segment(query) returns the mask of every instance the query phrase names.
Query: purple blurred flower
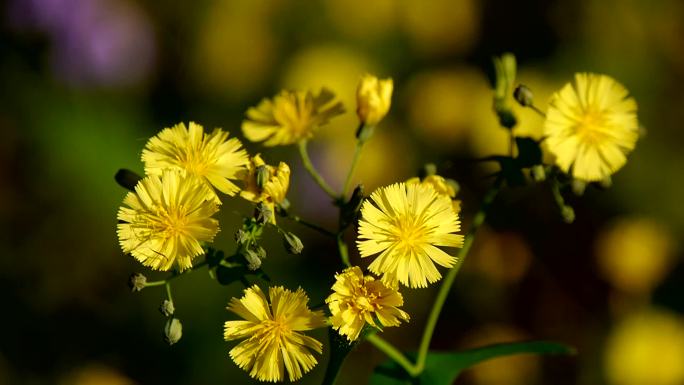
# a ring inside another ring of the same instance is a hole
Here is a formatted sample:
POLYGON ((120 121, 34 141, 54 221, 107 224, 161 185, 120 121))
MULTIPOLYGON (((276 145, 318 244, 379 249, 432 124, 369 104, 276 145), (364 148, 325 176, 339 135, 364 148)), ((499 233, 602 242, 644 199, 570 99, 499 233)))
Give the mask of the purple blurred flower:
POLYGON ((134 4, 124 0, 14 0, 10 5, 10 22, 17 28, 23 29, 30 28, 46 33, 52 41, 52 68, 57 77, 73 85, 124 86, 136 84, 147 78, 153 66, 155 57, 155 41, 152 29, 146 16, 141 9, 134 4))

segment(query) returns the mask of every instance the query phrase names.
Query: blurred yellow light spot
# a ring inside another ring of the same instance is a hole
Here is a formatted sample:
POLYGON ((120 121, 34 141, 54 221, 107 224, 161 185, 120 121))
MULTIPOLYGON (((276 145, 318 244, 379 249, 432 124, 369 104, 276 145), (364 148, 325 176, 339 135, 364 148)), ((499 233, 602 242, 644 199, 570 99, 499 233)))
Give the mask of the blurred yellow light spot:
POLYGON ((533 256, 529 246, 521 236, 517 234, 509 232, 503 233, 494 233, 488 230, 482 238, 484 242, 477 242, 474 247, 473 256, 470 260, 470 268, 484 275, 493 281, 500 283, 514 283, 519 281, 528 272, 531 262, 533 256))
POLYGON ((270 70, 275 54, 276 42, 269 28, 270 14, 273 10, 266 1, 215 1, 208 7, 205 20, 200 23, 195 59, 195 75, 200 85, 213 92, 239 97, 248 93, 262 84, 270 70))
POLYGON ((424 1, 404 0, 398 2, 401 8, 402 25, 408 35, 415 50, 423 54, 464 53, 474 44, 478 34, 480 19, 479 3, 474 0, 438 0, 424 1))
MULTIPOLYGON (((539 357, 531 355, 520 355, 498 358, 478 364, 464 373, 471 379, 473 384, 480 385, 519 385, 535 383, 540 371, 539 357)), ((504 325, 490 324, 468 333, 468 338, 465 342, 465 348, 473 348, 496 343, 511 342, 528 340, 529 336, 525 333, 510 325, 504 325)))
POLYGON ((381 37, 392 31, 396 25, 398 13, 395 0, 326 0, 324 3, 326 7, 327 15, 337 29, 347 35, 352 37, 366 40, 370 38, 381 37))
POLYGON ((661 310, 650 309, 629 316, 622 320, 612 332, 608 339, 605 351, 604 361, 606 377, 612 385, 679 385, 684 384, 684 323, 680 316, 661 310))
POLYGON ((96 364, 92 364, 79 368, 60 382, 60 384, 67 385, 132 385, 136 383, 132 380, 116 370, 107 366, 96 364))
POLYGON ((457 147, 464 143, 472 126, 472 111, 480 109, 483 100, 491 107, 491 90, 488 82, 481 72, 473 68, 463 67, 453 69, 436 71, 419 74, 412 79, 407 87, 408 101, 406 105, 408 109, 408 115, 411 126, 425 142, 432 147, 449 148, 457 147))
POLYGON ((665 276, 673 264, 673 241, 666 228, 651 219, 641 218, 623 218, 612 224, 599 235, 596 246, 597 263, 604 278, 610 282, 614 287, 627 292, 648 294, 665 276))

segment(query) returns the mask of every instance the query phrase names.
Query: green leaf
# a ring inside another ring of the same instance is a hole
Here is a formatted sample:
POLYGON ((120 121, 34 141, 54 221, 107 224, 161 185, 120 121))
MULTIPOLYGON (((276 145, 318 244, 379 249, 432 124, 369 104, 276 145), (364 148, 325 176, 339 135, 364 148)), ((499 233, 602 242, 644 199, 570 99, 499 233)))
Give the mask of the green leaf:
MULTIPOLYGON (((375 370, 369 382, 372 385, 388 385, 411 384, 434 385, 451 385, 463 370, 490 359, 519 354, 574 354, 576 350, 563 344, 543 341, 534 341, 530 342, 522 342, 498 344, 457 352, 428 352, 424 370, 418 378, 412 378, 397 364, 393 361, 389 360, 378 366, 375 370)), ((415 354, 410 354, 410 359, 415 360, 415 354)))

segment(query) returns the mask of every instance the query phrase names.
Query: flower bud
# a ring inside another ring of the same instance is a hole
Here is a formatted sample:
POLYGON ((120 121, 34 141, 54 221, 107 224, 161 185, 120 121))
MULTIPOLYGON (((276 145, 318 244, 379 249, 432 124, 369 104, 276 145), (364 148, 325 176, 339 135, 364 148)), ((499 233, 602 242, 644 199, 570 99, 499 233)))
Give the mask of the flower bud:
POLYGON ((242 229, 238 229, 235 234, 235 239, 239 246, 240 245, 247 244, 251 238, 250 234, 242 229))
POLYGON ((355 222, 364 199, 364 189, 363 185, 358 185, 353 191, 351 196, 349 200, 341 206, 340 224, 341 228, 346 228, 350 225, 355 222))
POLYGON ((143 179, 139 175, 132 171, 127 169, 119 169, 115 175, 115 179, 118 184, 123 187, 131 191, 135 191, 135 187, 140 180, 143 179))
POLYGON ((533 105, 533 94, 531 90, 525 85, 521 84, 522 85, 518 85, 514 91, 513 95, 515 99, 521 106, 525 107, 533 105))
POLYGON ((129 278, 128 285, 132 292, 138 292, 145 288, 147 281, 147 279, 144 275, 139 273, 134 273, 136 274, 132 274, 129 278))
POLYGON ((581 196, 583 195, 587 185, 586 181, 585 181, 578 179, 573 179, 571 183, 571 187, 573 192, 576 196, 581 196))
POLYGON ((535 165, 531 167, 531 172, 533 179, 537 182, 541 182, 545 180, 546 178, 546 174, 543 166, 541 165, 535 165))
POLYGON ((270 177, 270 171, 267 165, 261 165, 257 167, 256 172, 256 184, 259 189, 263 189, 267 182, 269 181, 270 177))
POLYGON ((167 317, 169 317, 174 314, 175 310, 175 308, 173 302, 168 300, 169 299, 165 299, 162 303, 159 309, 162 314, 167 317))
POLYGON ((367 74, 361 78, 357 88, 357 114, 362 124, 366 126, 375 126, 385 117, 389 110, 391 105, 391 98, 393 90, 393 80, 390 78, 381 80, 374 76, 367 74))
POLYGON ((599 186, 604 189, 607 189, 611 187, 612 185, 612 180, 610 174, 600 181, 599 182, 599 186))
POLYGON ((262 263, 262 262, 257 253, 250 249, 248 249, 244 251, 243 255, 245 258, 247 262, 247 268, 252 271, 254 271, 260 268, 262 263))
POLYGON ((166 342, 170 345, 177 343, 181 339, 182 335, 182 325, 180 321, 176 318, 170 318, 166 323, 164 329, 164 338, 166 342))
POLYGON ((291 254, 300 254, 304 247, 300 239, 294 234, 290 232, 284 232, 283 235, 284 244, 287 251, 291 254))
POLYGON ((565 222, 569 224, 574 222, 575 218, 575 214, 574 209, 570 206, 564 205, 561 209, 561 215, 564 221, 565 222))
POLYGON ((274 214, 270 207, 262 202, 259 202, 256 207, 256 216, 255 214, 256 219, 259 224, 266 224, 272 222, 272 217, 273 219, 274 214))
POLYGON ((426 178, 428 176, 435 175, 437 172, 437 166, 433 163, 426 163, 419 171, 419 177, 421 180, 426 178))

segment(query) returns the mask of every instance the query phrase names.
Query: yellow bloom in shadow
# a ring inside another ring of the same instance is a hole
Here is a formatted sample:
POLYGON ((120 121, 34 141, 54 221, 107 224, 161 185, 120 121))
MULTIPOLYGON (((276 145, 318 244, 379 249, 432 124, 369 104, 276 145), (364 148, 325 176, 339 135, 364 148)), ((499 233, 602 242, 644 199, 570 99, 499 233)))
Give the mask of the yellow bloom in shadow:
POLYGON ((282 91, 272 99, 263 99, 258 106, 249 108, 246 114, 247 119, 243 120, 242 129, 244 134, 250 141, 257 142, 263 141, 265 146, 289 145, 311 138, 317 128, 327 123, 331 118, 344 112, 342 102, 335 101, 335 94, 324 88, 316 95, 309 91, 282 91))
POLYGON ((607 75, 580 73, 575 75, 575 84, 569 83, 552 96, 544 125, 545 145, 549 152, 556 157, 555 164, 568 174, 572 170, 572 177, 586 181, 599 181, 618 171, 626 162, 626 155, 634 149, 638 136, 637 104, 634 99, 628 96, 628 89, 607 75))
POLYGON ((205 134, 202 126, 191 121, 187 128, 184 123, 180 123, 170 128, 166 128, 148 141, 142 155, 142 160, 145 164, 145 172, 149 175, 161 175, 163 171, 170 168, 184 170, 190 174, 199 177, 209 185, 230 196, 234 195, 240 190, 231 180, 237 179, 237 174, 244 169, 249 160, 247 153, 242 147, 242 143, 236 138, 228 139, 229 133, 217 128, 210 134, 205 134))
POLYGON ((389 111, 391 104, 391 100, 393 89, 393 80, 390 78, 381 80, 374 76, 367 74, 362 76, 357 88, 356 96, 357 100, 357 115, 362 123, 369 126, 375 126, 384 118, 389 111))
POLYGON ((449 268, 455 264, 456 258, 448 254, 438 247, 462 247, 463 236, 457 233, 460 229, 460 221, 449 197, 438 193, 431 185, 397 183, 377 190, 363 203, 359 225, 359 234, 357 242, 361 257, 368 257, 379 254, 369 266, 371 272, 381 275, 384 282, 394 286, 399 282, 413 288, 424 287, 442 278, 434 263, 449 268))
POLYGON ((307 305, 309 299, 301 287, 295 292, 279 287, 270 287, 269 292, 270 303, 259 287, 255 285, 246 289, 241 299, 232 298, 227 308, 245 320, 226 321, 224 335, 226 341, 246 338, 230 351, 231 358, 241 369, 248 371, 250 376, 259 380, 272 382, 283 381, 286 370, 290 381, 298 380, 316 365, 317 361, 311 351, 322 353, 322 344, 314 338, 307 336, 301 332, 325 326, 325 319, 322 311, 311 311, 307 305))
POLYGON ((389 287, 382 282, 375 279, 371 276, 364 276, 359 267, 353 266, 336 275, 336 281, 332 287, 333 292, 326 300, 332 315, 331 321, 333 328, 346 337, 350 342, 356 340, 366 323, 377 328, 392 326, 399 326, 401 320, 408 321, 410 316, 398 307, 403 305, 403 297, 397 290, 389 287))
POLYGON ((180 170, 165 170, 161 176, 151 175, 144 178, 136 185, 135 192, 129 192, 123 202, 127 207, 121 206, 116 219, 120 221, 117 232, 123 252, 131 254, 144 265, 157 270, 168 271, 176 263, 180 271, 186 270, 192 266, 192 259, 204 252, 200 242, 211 242, 219 230, 218 220, 210 217, 218 211, 218 206, 210 189, 197 178, 180 170))
POLYGON ((408 185, 429 185, 438 193, 447 197, 452 200, 452 205, 456 214, 459 214, 461 210, 461 200, 457 200, 455 199, 457 191, 454 185, 450 183, 444 178, 438 175, 430 175, 421 180, 417 177, 411 178, 405 182, 408 185))
MULTIPOLYGON (((263 202, 274 213, 276 203, 280 204, 286 199, 286 195, 289 188, 290 174, 290 168, 286 163, 280 162, 277 168, 266 164, 258 153, 252 158, 242 179, 244 185, 240 195, 243 199, 256 203, 263 202)), ((275 224, 275 215, 271 217, 271 221, 275 224)))

